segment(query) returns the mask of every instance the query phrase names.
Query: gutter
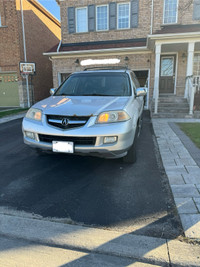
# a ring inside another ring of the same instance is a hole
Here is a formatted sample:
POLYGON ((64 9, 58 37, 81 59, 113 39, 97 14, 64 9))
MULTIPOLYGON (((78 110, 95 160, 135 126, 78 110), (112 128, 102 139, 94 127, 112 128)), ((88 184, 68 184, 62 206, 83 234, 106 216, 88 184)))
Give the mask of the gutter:
POLYGON ((58 48, 57 47, 57 52, 43 53, 43 55, 48 56, 54 56, 69 55, 86 54, 103 53, 108 52, 112 53, 113 52, 121 52, 138 51, 149 51, 148 47, 146 46, 142 47, 136 47, 120 48, 102 49, 90 50, 70 51, 58 52, 58 48))
POLYGON ((154 15, 154 0, 152 0, 151 13, 151 24, 150 33, 152 36, 153 31, 153 27, 154 15))

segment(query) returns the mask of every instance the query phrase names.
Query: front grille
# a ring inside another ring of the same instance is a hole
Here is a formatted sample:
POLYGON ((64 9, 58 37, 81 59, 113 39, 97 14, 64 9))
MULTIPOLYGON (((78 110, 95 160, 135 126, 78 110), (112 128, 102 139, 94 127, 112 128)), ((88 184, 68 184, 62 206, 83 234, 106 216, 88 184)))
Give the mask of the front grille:
POLYGON ((49 124, 56 127, 63 129, 70 129, 84 126, 87 122, 89 120, 90 116, 71 116, 53 115, 47 115, 47 120, 48 124, 49 124), (67 125, 65 125, 62 123, 63 121, 64 118, 67 122, 67 125))
POLYGON ((42 142, 52 143, 52 141, 63 141, 74 142, 75 145, 95 145, 96 141, 96 137, 80 137, 68 136, 70 137, 65 136, 61 136, 45 135, 39 134, 39 140, 42 142))

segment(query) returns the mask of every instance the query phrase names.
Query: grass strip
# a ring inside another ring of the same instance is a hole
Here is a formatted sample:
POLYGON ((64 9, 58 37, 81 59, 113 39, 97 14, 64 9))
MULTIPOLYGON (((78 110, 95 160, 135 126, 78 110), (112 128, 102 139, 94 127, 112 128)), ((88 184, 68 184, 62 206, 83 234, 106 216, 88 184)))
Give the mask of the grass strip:
POLYGON ((198 148, 200 148, 200 123, 178 123, 178 125, 183 132, 189 137, 198 148))
POLYGON ((19 109, 14 109, 10 110, 0 111, 0 118, 10 115, 13 115, 18 114, 24 112, 25 112, 29 109, 25 108, 24 109, 22 108, 17 108, 19 109))

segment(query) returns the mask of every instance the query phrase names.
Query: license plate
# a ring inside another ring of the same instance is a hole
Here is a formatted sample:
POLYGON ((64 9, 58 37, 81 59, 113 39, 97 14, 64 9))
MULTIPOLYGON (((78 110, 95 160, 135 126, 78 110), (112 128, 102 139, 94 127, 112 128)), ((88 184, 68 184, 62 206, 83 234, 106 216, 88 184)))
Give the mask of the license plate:
POLYGON ((53 152, 71 153, 74 153, 74 143, 72 142, 66 142, 54 141, 53 140, 52 145, 53 152))

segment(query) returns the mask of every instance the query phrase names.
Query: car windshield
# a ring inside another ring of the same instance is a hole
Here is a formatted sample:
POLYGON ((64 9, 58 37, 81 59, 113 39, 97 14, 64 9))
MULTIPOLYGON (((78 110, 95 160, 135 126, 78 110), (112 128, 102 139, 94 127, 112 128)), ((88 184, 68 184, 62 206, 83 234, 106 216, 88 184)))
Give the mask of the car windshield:
POLYGON ((129 80, 129 77, 127 73, 113 72, 101 72, 97 73, 79 73, 71 75, 58 89, 55 94, 57 96, 63 95, 70 96, 130 96, 131 92, 129 80))

